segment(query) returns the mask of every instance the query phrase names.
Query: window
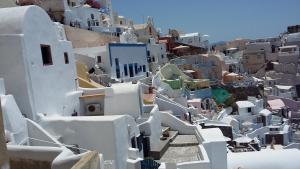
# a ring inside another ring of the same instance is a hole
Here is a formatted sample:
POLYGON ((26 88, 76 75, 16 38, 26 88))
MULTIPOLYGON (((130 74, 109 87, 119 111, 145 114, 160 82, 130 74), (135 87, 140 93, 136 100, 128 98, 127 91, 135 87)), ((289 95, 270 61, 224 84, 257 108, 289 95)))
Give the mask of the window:
POLYGON ((124 64, 124 75, 127 76, 128 76, 128 73, 127 64, 124 64))
POLYGON ((147 56, 150 56, 150 51, 147 50, 147 56))
POLYGON ((102 56, 97 56, 97 63, 101 63, 102 62, 101 57, 102 56))
POLYGON ((53 63, 51 53, 51 49, 49 45, 41 45, 41 49, 43 64, 45 66, 49 65, 53 65, 53 63))
POLYGON ((91 19, 94 19, 94 14, 91 14, 91 19))
POLYGON ((136 139, 137 138, 133 137, 131 139, 131 144, 132 148, 137 148, 136 143, 136 139))
POLYGON ((143 137, 141 134, 138 138, 137 136, 137 146, 140 152, 141 150, 142 152, 143 146, 143 137))
POLYGON ((162 60, 164 57, 164 55, 161 55, 162 60))
POLYGON ((249 114, 251 111, 251 107, 249 107, 248 110, 249 114))
POLYGON ((143 72, 146 72, 146 67, 147 66, 143 65, 143 72))
POLYGON ((120 78, 120 71, 119 62, 118 58, 115 58, 116 72, 117 79, 118 78, 120 78))
POLYGON ((135 70, 135 74, 138 74, 138 66, 136 62, 134 65, 135 70))
POLYGON ((124 24, 122 23, 124 22, 120 21, 120 25, 124 24))
POLYGON ((69 60, 68 53, 66 52, 64 52, 64 56, 65 64, 69 64, 69 60))

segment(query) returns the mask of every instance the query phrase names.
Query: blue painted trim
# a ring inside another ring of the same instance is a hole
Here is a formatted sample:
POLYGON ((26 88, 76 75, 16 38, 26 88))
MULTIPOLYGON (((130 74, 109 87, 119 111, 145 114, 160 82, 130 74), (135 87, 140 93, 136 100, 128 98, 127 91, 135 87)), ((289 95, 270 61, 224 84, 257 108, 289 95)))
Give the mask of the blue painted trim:
POLYGON ((111 47, 145 47, 145 52, 146 62, 147 60, 147 45, 145 44, 141 44, 131 43, 133 44, 129 43, 110 43, 108 44, 109 50, 110 64, 112 68, 112 60, 111 51, 111 47))
POLYGON ((109 49, 108 53, 109 51, 110 64, 112 68, 112 62, 111 51, 111 47, 109 43, 109 47, 108 45, 109 49))

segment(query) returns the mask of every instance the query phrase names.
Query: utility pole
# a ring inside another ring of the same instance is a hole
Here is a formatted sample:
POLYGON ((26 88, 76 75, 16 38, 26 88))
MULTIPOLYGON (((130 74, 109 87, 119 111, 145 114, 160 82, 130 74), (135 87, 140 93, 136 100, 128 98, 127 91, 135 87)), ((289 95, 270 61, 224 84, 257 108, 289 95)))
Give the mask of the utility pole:
POLYGON ((8 160, 6 144, 5 135, 3 121, 3 119, 1 105, 1 97, 0 99, 0 169, 9 169, 8 160))

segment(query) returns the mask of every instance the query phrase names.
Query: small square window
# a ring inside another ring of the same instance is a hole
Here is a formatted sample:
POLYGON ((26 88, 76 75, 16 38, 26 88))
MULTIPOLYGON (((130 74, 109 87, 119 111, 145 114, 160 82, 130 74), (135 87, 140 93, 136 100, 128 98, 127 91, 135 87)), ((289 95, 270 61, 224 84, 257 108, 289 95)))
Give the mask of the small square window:
POLYGON ((53 63, 51 53, 51 47, 48 45, 41 45, 41 49, 43 64, 44 66, 53 65, 53 63))
POLYGON ((64 52, 64 56, 65 64, 69 64, 69 60, 68 53, 66 52, 64 52))

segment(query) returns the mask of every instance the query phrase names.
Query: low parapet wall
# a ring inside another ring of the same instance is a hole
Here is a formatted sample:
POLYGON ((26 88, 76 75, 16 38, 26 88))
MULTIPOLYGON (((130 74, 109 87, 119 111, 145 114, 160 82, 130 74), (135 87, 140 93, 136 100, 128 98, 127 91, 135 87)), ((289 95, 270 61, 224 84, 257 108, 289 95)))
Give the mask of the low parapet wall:
POLYGON ((1 104, 1 97, 0 99, 0 168, 4 168, 4 165, 8 164, 7 163, 7 158, 8 160, 7 154, 6 143, 5 139, 3 120, 1 104))

